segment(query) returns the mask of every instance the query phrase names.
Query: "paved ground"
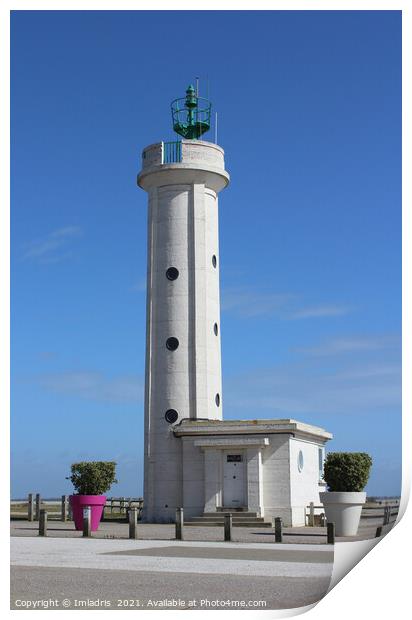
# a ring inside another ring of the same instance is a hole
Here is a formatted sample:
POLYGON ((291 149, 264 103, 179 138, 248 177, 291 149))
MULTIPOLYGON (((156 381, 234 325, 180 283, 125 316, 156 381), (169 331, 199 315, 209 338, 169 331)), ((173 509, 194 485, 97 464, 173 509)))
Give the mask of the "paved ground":
MULTIPOLYGON (((91 539, 83 538, 71 522, 49 521, 47 538, 38 537, 38 522, 11 521, 11 551, 12 565, 11 608, 70 609, 81 608, 202 609, 276 609, 302 607, 317 602, 327 593, 333 566, 333 547, 326 544, 325 528, 285 528, 284 544, 274 544, 274 531, 269 528, 233 528, 233 542, 223 543, 223 527, 184 527, 185 541, 175 541, 175 525, 138 524, 138 540, 129 540, 127 523, 102 523, 91 539)), ((338 540, 362 540, 373 538, 382 518, 361 521, 358 536, 338 540)))
POLYGON ((59 608, 134 608, 149 609, 159 608, 226 609, 275 609, 306 606, 317 601, 327 592, 333 567, 333 547, 329 545, 293 545, 239 543, 145 540, 120 540, 23 537, 11 538, 12 576, 11 608, 59 608))

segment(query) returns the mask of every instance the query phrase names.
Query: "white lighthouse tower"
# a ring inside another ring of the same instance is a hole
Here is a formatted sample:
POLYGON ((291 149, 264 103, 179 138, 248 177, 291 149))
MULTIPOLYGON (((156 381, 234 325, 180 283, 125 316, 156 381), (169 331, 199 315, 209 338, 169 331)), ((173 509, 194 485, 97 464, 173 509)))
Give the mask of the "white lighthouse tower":
POLYGON ((211 104, 198 96, 193 87, 189 85, 185 98, 172 102, 173 128, 183 139, 175 142, 161 142, 145 147, 142 156, 142 169, 138 176, 137 184, 148 193, 148 243, 145 402, 144 520, 152 522, 166 522, 174 519, 176 507, 183 506, 182 443, 173 430, 183 420, 222 420, 222 395, 220 329, 218 212, 218 193, 229 184, 229 175, 224 168, 224 151, 216 144, 199 139, 210 127, 211 104))
POLYGON ((148 226, 147 317, 145 396, 144 520, 150 522, 169 522, 175 520, 176 508, 183 508, 186 524, 221 524, 225 513, 230 512, 238 525, 270 526, 272 517, 281 517, 285 525, 305 525, 306 507, 312 502, 316 505, 325 486, 322 475, 325 444, 333 436, 322 428, 287 418, 255 420, 223 420, 222 411, 219 280, 218 193, 229 184, 229 176, 225 169, 223 151, 218 145, 199 139, 210 127, 211 104, 198 96, 190 85, 184 98, 172 102, 173 128, 183 139, 173 142, 159 142, 143 149, 142 169, 136 182, 149 194, 148 226))

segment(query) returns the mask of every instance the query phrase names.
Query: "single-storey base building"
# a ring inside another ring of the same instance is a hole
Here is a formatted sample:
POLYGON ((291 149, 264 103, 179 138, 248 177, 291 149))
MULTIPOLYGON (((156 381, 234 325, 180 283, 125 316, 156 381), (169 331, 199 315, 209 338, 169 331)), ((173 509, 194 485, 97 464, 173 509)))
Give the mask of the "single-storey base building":
MULTIPOLYGON (((333 436, 321 428, 290 419, 264 420, 197 420, 183 419, 180 423, 170 428, 169 440, 174 444, 178 472, 169 470, 165 475, 164 484, 173 488, 173 496, 179 498, 186 519, 223 511, 246 511, 269 521, 274 517, 281 517, 285 526, 300 526, 305 524, 306 507, 312 502, 319 504, 319 492, 325 490, 325 484, 322 478, 325 444, 333 436)), ((145 509, 146 521, 156 521, 164 506, 154 506, 149 495, 149 502, 145 509)), ((159 496, 165 496, 166 488, 159 496)))

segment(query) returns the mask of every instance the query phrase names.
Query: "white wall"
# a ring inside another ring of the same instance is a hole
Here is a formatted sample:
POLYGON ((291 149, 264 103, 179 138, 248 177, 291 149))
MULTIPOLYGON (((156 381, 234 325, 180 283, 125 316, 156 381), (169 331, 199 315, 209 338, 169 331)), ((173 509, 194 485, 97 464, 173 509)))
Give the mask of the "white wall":
POLYGON ((291 437, 290 442, 290 468, 292 516, 294 525, 305 525, 305 508, 312 501, 319 506, 319 491, 325 490, 323 486, 319 486, 319 458, 318 451, 322 444, 314 443, 291 437), (299 471, 298 464, 299 452, 302 451, 303 457, 303 469, 299 471))
POLYGON ((194 446, 194 440, 188 436, 180 439, 183 445, 183 500, 182 505, 184 509, 184 519, 203 514, 205 501, 204 482, 204 454, 201 448, 194 446))
POLYGON ((290 525, 291 521, 290 496, 290 475, 289 452, 289 435, 279 434, 268 434, 270 445, 262 449, 263 489, 263 501, 265 518, 269 520, 273 517, 282 517, 284 525, 290 525))

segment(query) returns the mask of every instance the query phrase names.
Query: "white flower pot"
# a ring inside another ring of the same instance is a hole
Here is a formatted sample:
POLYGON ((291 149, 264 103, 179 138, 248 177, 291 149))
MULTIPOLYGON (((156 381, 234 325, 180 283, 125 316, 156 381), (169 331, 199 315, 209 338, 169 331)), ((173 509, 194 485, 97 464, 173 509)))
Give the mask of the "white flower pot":
POLYGON ((320 492, 320 500, 324 507, 327 521, 335 523, 335 534, 337 537, 342 536, 356 536, 361 516, 362 507, 366 500, 366 492, 320 492))

